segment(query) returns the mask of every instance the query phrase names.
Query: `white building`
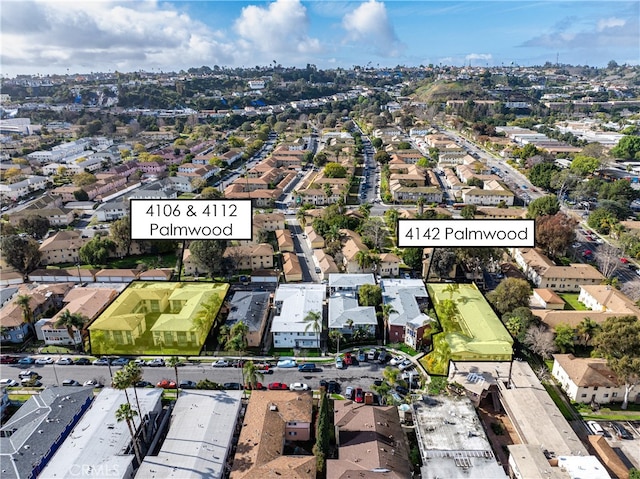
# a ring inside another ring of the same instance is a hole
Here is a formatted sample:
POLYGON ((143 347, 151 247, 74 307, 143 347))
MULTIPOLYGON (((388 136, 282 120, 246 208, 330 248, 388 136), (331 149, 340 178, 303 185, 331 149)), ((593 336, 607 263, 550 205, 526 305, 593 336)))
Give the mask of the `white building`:
POLYGON ((272 323, 271 331, 273 335, 273 344, 275 348, 320 348, 320 334, 315 332, 312 323, 304 320, 309 312, 320 313, 321 331, 323 323, 323 308, 326 295, 326 287, 321 284, 306 284, 284 284, 279 286, 275 294, 274 302, 275 312, 272 323))
POLYGON ((0 197, 6 197, 15 200, 23 196, 25 196, 35 191, 45 189, 47 185, 47 178, 40 176, 32 176, 24 180, 11 184, 0 184, 0 197))
POLYGON ((172 411, 170 428, 157 456, 146 456, 136 475, 136 479, 201 479, 206 470, 206 478, 217 479, 224 477, 226 463, 230 453, 241 405, 242 391, 233 391, 186 390, 181 392, 172 411))
POLYGON ((355 329, 364 328, 370 335, 375 335, 377 322, 374 306, 359 306, 358 293, 361 286, 365 284, 375 285, 375 280, 372 273, 363 274, 329 274, 329 286, 330 296, 328 302, 328 329, 338 329, 342 334, 348 335, 353 334, 355 329), (352 323, 349 327, 350 319, 352 323))
MULTIPOLYGON (((552 374, 559 382, 569 398, 573 401, 584 403, 589 403, 593 401, 603 404, 614 402, 622 402, 625 394, 625 387, 623 382, 619 381, 616 375, 607 365, 605 359, 599 358, 578 358, 570 354, 555 354, 552 374)), ((640 392, 636 392, 635 401, 640 400, 640 392)), ((634 390, 629 399, 634 402, 634 390)))
MULTIPOLYGON (((124 391, 106 388, 98 394, 90 408, 74 428, 38 477, 47 479, 72 477, 79 478, 129 478, 133 477, 134 458, 131 435, 126 421, 117 422, 115 415, 120 406, 127 403, 124 391)), ((136 391, 141 410, 134 420, 136 427, 136 434, 140 434, 140 419, 150 416, 151 420, 157 418, 162 408, 161 402, 163 390, 159 388, 137 388, 136 391)), ((129 398, 134 398, 133 391, 128 389, 129 398)), ((136 407, 134 400, 132 408, 136 407)))

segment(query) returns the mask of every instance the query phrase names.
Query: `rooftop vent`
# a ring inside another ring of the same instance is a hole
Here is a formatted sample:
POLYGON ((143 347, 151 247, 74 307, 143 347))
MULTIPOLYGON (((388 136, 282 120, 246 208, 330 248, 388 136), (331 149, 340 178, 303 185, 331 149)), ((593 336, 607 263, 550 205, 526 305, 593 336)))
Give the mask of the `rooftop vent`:
POLYGON ((271 404, 269 408, 271 412, 272 411, 277 411, 278 409, 276 404, 271 404))

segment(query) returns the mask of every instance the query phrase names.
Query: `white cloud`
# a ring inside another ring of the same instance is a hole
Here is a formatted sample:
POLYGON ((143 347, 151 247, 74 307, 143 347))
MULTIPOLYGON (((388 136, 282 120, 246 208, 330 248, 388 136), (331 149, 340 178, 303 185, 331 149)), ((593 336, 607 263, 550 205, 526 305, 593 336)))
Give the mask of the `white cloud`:
POLYGON ((342 21, 342 25, 346 32, 346 42, 352 42, 359 43, 370 46, 377 55, 388 57, 398 56, 405 49, 405 45, 400 42, 392 25, 388 17, 386 7, 384 3, 374 0, 370 0, 360 5, 350 13, 345 14, 342 21))
POLYGON ((606 29, 609 28, 621 27, 625 25, 626 21, 620 18, 610 17, 611 18, 603 19, 599 20, 597 26, 597 31, 601 32, 606 29))
POLYGON ((487 61, 492 60, 493 57, 492 54, 486 54, 473 53, 465 55, 465 58, 467 61, 472 60, 470 61, 477 60, 483 60, 487 61))
POLYGON ((127 2, 121 1, 64 2, 46 0, 27 0, 18 2, 7 2, 3 3, 2 32, 0 38, 3 48, 0 60, 5 72, 28 73, 41 72, 71 72, 104 71, 117 69, 127 71, 153 68, 171 70, 206 64, 232 64, 234 49, 232 42, 219 40, 221 35, 202 23, 177 10, 169 4, 160 4, 154 1, 127 2))
MULTIPOLYGON (((282 55, 292 55, 296 57, 320 52, 322 48, 319 40, 308 36, 308 28, 309 20, 306 9, 298 0, 277 0, 266 7, 252 5, 243 8, 240 17, 236 20, 234 28, 240 37, 239 43, 246 52, 255 51, 270 55, 260 63, 271 63, 271 56, 282 55)), ((281 63, 292 63, 290 58, 282 58, 281 63)))

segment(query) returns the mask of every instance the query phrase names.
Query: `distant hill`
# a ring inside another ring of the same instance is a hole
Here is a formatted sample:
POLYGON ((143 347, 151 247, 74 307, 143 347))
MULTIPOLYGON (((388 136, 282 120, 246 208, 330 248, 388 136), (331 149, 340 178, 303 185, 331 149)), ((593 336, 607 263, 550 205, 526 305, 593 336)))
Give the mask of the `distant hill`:
POLYGON ((416 90, 415 95, 417 101, 421 101, 429 103, 434 102, 444 102, 448 100, 459 100, 472 99, 482 95, 482 90, 479 85, 469 81, 465 82, 454 82, 436 81, 436 82, 420 87, 416 90))

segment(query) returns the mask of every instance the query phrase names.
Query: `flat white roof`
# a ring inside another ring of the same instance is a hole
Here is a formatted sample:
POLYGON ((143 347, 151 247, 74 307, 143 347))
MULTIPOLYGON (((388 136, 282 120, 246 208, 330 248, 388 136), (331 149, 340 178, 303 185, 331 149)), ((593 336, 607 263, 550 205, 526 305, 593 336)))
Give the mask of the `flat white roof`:
MULTIPOLYGON (((126 421, 117 422, 115 414, 121 404, 126 404, 125 392, 105 387, 94 400, 93 404, 60 447, 38 478, 42 479, 80 477, 98 477, 121 478, 129 477, 134 457, 133 453, 126 453, 131 441, 131 436, 126 421)), ((142 414, 134 419, 137 427, 140 423, 140 418, 151 412, 159 412, 161 408, 162 388, 136 388, 142 414)), ((132 409, 136 407, 133 388, 127 389, 132 405, 132 409)))
POLYGON ((397 311, 389 314, 389 323, 392 325, 404 326, 410 321, 417 319, 419 323, 428 322, 431 318, 420 311, 420 308, 416 298, 420 297, 424 298, 429 297, 424 282, 420 279, 382 279, 381 283, 383 299, 383 304, 391 304, 394 311, 397 311))
POLYGON ((558 459, 558 466, 565 469, 571 479, 610 479, 611 477, 608 473, 605 468, 595 456, 560 456, 558 459))
POLYGON ((330 288, 356 288, 365 284, 375 284, 375 280, 372 273, 363 273, 343 274, 333 273, 329 274, 328 283, 330 288))
MULTIPOLYGON (((326 285, 310 283, 303 284, 290 284, 280 285, 276 291, 274 300, 274 304, 277 312, 273 319, 271 330, 272 333, 279 332, 304 332, 308 325, 304 320, 307 314, 311 311, 316 311, 323 315, 323 304, 326 294, 326 285)), ((310 327, 307 332, 313 332, 310 327)))
POLYGON ((229 452, 241 404, 242 391, 220 391, 195 390, 191 391, 182 391, 172 412, 170 428, 158 456, 146 456, 136 475, 136 479, 199 479, 205 476, 212 479, 223 478, 226 462, 229 452))

